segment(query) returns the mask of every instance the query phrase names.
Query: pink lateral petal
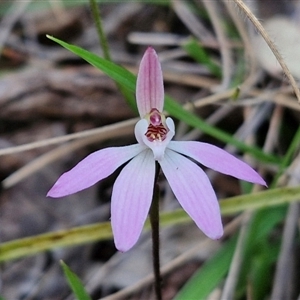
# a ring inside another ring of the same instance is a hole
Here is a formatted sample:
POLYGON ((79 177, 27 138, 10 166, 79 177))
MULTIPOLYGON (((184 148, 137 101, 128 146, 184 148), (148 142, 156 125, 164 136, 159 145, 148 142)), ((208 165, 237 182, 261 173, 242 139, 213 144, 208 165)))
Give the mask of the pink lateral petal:
POLYGON ((211 144, 193 141, 171 141, 168 147, 173 150, 182 154, 190 157, 207 167, 224 174, 233 176, 233 177, 254 183, 260 184, 266 186, 266 183, 260 175, 253 169, 249 165, 230 154, 224 150, 211 144))
POLYGON ((138 144, 128 146, 107 148, 95 152, 89 155, 81 161, 73 168, 69 171, 61 175, 61 176, 50 190, 47 195, 48 196, 55 198, 61 197, 76 193, 93 185, 111 174, 120 166, 144 150, 144 147, 138 144))
POLYGON ((152 199, 155 173, 155 162, 153 158, 153 155, 150 150, 145 150, 134 158, 125 166, 116 180, 113 187, 111 207, 111 221, 115 244, 116 248, 120 251, 124 252, 129 250, 137 242, 142 230, 149 211, 152 199))
POLYGON ((136 89, 136 97, 138 110, 141 118, 142 118, 151 111, 152 108, 156 108, 158 111, 162 112, 164 103, 164 94, 163 77, 160 63, 157 55, 155 51, 152 47, 148 47, 141 61, 137 78, 136 89))
POLYGON ((219 239, 223 234, 223 228, 221 218, 219 205, 215 193, 207 176, 201 168, 185 157, 171 150, 167 149, 164 160, 159 162, 164 173, 176 197, 183 208, 195 222, 198 227, 211 239, 219 239))

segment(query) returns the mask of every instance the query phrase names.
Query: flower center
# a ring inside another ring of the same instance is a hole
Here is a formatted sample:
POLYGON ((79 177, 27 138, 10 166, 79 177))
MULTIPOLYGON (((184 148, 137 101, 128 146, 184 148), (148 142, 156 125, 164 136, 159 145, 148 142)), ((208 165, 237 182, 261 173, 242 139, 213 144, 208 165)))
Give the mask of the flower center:
POLYGON ((162 141, 165 139, 167 134, 169 130, 165 125, 163 121, 165 119, 164 115, 160 113, 157 109, 153 109, 150 111, 149 118, 149 125, 146 134, 145 134, 149 141, 162 141))

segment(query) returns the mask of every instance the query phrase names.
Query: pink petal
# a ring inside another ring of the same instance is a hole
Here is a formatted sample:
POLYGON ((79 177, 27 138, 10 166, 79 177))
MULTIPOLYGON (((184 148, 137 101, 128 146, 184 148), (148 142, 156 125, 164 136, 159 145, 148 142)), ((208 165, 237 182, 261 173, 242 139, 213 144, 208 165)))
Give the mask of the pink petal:
POLYGON ((191 141, 186 142, 184 141, 171 141, 168 147, 173 150, 187 156, 191 157, 205 166, 224 174, 233 176, 233 177, 254 183, 260 184, 266 186, 266 183, 261 176, 246 163, 238 159, 224 150, 213 145, 206 143, 191 141))
POLYGON ((153 158, 153 155, 149 149, 141 153, 131 160, 123 169, 115 182, 113 187, 111 209, 111 221, 115 244, 117 249, 123 252, 128 251, 137 241, 141 233, 145 221, 150 208, 153 192, 155 169, 155 162, 153 158))
POLYGON ((164 103, 164 92, 163 79, 161 67, 158 57, 154 49, 150 47, 148 47, 141 61, 137 78, 136 89, 136 97, 138 110, 141 118, 142 118, 151 111, 152 108, 156 108, 158 111, 162 112, 164 103))
POLYGON ((223 228, 221 218, 219 205, 215 193, 207 176, 201 168, 185 157, 168 149, 166 151, 164 160, 159 162, 164 173, 176 197, 185 211, 187 212, 201 230, 209 237, 213 239, 217 239, 221 237, 223 233, 223 228))
POLYGON ((144 150, 144 147, 138 144, 128 146, 108 148, 97 151, 91 154, 81 161, 72 169, 61 176, 50 190, 47 195, 48 196, 55 198, 61 197, 72 194, 87 188, 93 185, 102 179, 105 178, 111 174, 120 166, 144 150))

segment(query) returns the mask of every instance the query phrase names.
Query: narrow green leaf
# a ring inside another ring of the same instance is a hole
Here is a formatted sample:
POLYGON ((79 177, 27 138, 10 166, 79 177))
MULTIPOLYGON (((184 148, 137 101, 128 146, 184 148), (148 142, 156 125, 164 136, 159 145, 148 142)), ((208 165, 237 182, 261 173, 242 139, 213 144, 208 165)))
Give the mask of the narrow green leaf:
MULTIPOLYGON (((200 270, 188 281, 184 287, 175 298, 176 300, 180 299, 205 299, 221 281, 227 272, 228 272, 235 246, 235 243, 231 247, 226 243, 214 257, 198 269, 200 270), (225 258, 221 257, 223 254, 225 258), (209 264, 212 260, 213 263, 209 264)), ((259 267, 261 271, 270 268, 270 261, 262 265, 255 264, 255 267, 251 263, 256 254, 257 246, 266 241, 267 237, 273 229, 275 225, 281 222, 284 217, 285 208, 280 207, 269 210, 263 210, 258 212, 256 217, 254 217, 251 228, 251 231, 246 242, 243 269, 240 275, 239 286, 241 287, 239 290, 237 299, 242 298, 247 283, 249 271, 257 272, 259 267)), ((257 279, 255 282, 256 292, 260 293, 264 291, 257 283, 257 279)), ((264 278, 264 282, 268 282, 268 278, 264 278)), ((274 254, 272 257, 272 261, 274 261, 274 254)), ((261 252, 262 249, 257 249, 261 252)))
POLYGON ((79 56, 98 69, 102 70, 106 74, 114 80, 119 83, 123 85, 127 88, 133 92, 135 91, 136 76, 121 66, 116 64, 101 57, 84 49, 80 48, 80 47, 69 44, 51 36, 47 35, 48 38, 54 41, 75 54, 79 56))
MULTIPOLYGON (((243 261, 241 263, 241 272, 240 270, 238 285, 236 291, 236 298, 244 298, 247 292, 247 288, 252 277, 252 281, 253 295, 257 295, 265 292, 267 286, 263 287, 261 285, 264 281, 266 285, 272 281, 272 262, 276 261, 276 255, 278 254, 279 244, 276 238, 267 238, 277 225, 282 223, 286 215, 287 205, 277 207, 273 207, 268 209, 264 209, 254 212, 253 216, 249 225, 249 228, 246 240, 245 240, 243 249, 244 249, 243 261), (268 271, 263 279, 259 281, 259 277, 253 275, 260 271, 259 268, 261 272, 268 269, 268 271), (268 255, 268 259, 261 263, 261 256, 265 250, 270 252, 265 254, 268 255), (266 250, 262 247, 268 248, 266 250), (269 246, 266 245, 267 242, 269 246)), ((263 297, 258 299, 265 298, 263 297)))
MULTIPOLYGON (((171 115, 181 120, 189 125, 199 129, 223 142, 231 144, 239 149, 250 153, 259 160, 276 164, 280 164, 280 159, 272 155, 265 153, 260 149, 252 146, 247 145, 236 139, 229 134, 208 124, 200 118, 188 111, 182 108, 175 100, 168 96, 165 96, 165 110, 171 115)), ((100 57, 88 51, 76 46, 72 45, 50 36, 46 36, 50 39, 56 42, 62 46, 85 60, 92 65, 101 70, 107 75, 133 93, 135 92, 136 76, 124 68, 100 57)), ((132 107, 136 107, 136 104, 133 97, 129 100, 132 107)))
MULTIPOLYGON (((273 277, 273 272, 275 263, 276 263, 279 251, 279 244, 270 243, 267 239, 263 239, 260 244, 257 245, 257 249, 259 253, 255 254, 252 258, 251 268, 247 275, 247 281, 244 287, 246 288, 247 285, 251 287, 252 289, 253 300, 267 299, 270 289, 272 285, 273 277)), ((248 267, 249 260, 246 259, 248 267)))
POLYGON ((240 212, 251 209, 253 210, 258 209, 266 208, 283 204, 289 203, 293 201, 300 201, 297 198, 300 192, 300 187, 298 186, 296 187, 287 187, 268 190, 256 193, 238 196, 229 198, 220 202, 222 213, 222 215, 231 215, 235 213, 240 212))
POLYGON ((286 216, 287 210, 287 206, 282 204, 281 206, 265 208, 255 212, 253 215, 247 241, 247 249, 251 249, 253 245, 258 244, 260 240, 265 238, 272 228, 277 224, 283 221, 286 216))
POLYGON ((176 102, 170 97, 166 95, 165 100, 165 108, 171 115, 193 127, 199 129, 205 133, 225 143, 228 143, 243 151, 251 153, 255 157, 259 160, 262 161, 277 164, 281 162, 280 158, 274 156, 263 152, 262 150, 256 147, 245 144, 239 140, 236 139, 229 134, 215 127, 208 124, 203 120, 199 117, 188 111, 184 109, 176 102))
POLYGON ((275 187, 277 184, 277 182, 280 177, 283 173, 286 168, 288 167, 291 162, 293 157, 296 153, 296 152, 299 148, 300 140, 300 128, 299 126, 290 144, 288 149, 285 154, 279 167, 279 170, 276 175, 272 182, 271 187, 275 187))
POLYGON ((201 299, 205 299, 218 285, 222 279, 227 273, 231 262, 235 247, 236 243, 236 238, 234 238, 224 244, 221 248, 212 258, 205 262, 186 284, 175 297, 174 300, 201 299))
POLYGON ((73 271, 72 273, 71 269, 62 261, 60 262, 70 287, 72 290, 75 296, 78 300, 92 300, 91 298, 86 291, 82 283, 76 274, 73 271))
MULTIPOLYGON (((111 226, 108 222, 82 226, 64 230, 34 236, 11 241, 0 244, 0 262, 6 261, 35 254, 43 251, 60 247, 65 247, 94 242, 95 241, 111 239, 112 235, 111 226)), ((221 211, 223 216, 236 214, 248 209, 259 209, 272 207, 295 201, 299 201, 300 197, 300 186, 296 187, 290 187, 280 188, 272 190, 268 190, 253 194, 234 197, 220 201, 221 211)), ((188 215, 180 209, 175 211, 161 214, 161 226, 169 226, 175 224, 182 224, 192 221, 188 215)), ((149 223, 146 221, 146 229, 150 228, 149 223)))
POLYGON ((104 223, 100 223, 71 228, 72 229, 60 230, 60 231, 42 234, 31 237, 24 238, 11 241, 0 244, 0 262, 26 256, 35 254, 40 252, 58 247, 64 247, 68 246, 88 243, 93 242, 99 240, 103 240, 110 239, 112 236, 111 226, 109 222, 104 223))

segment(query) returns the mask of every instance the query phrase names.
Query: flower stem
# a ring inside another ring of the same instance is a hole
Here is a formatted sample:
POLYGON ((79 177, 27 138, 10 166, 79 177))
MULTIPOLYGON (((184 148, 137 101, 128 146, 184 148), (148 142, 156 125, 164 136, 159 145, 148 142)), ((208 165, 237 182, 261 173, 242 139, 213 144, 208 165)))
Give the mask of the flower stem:
POLYGON ((102 20, 99 7, 97 4, 96 0, 90 0, 90 5, 92 13, 95 23, 98 35, 103 52, 104 58, 110 61, 111 61, 111 58, 107 41, 106 36, 103 29, 102 20))
POLYGON ((153 261, 153 268, 155 281, 154 283, 156 296, 157 300, 162 300, 161 289, 161 285, 160 262, 160 256, 159 249, 160 251, 159 234, 159 186, 157 182, 158 176, 160 169, 160 167, 158 163, 156 163, 156 173, 154 186, 153 197, 151 206, 149 214, 152 232, 152 241, 153 249, 152 247, 153 261))

